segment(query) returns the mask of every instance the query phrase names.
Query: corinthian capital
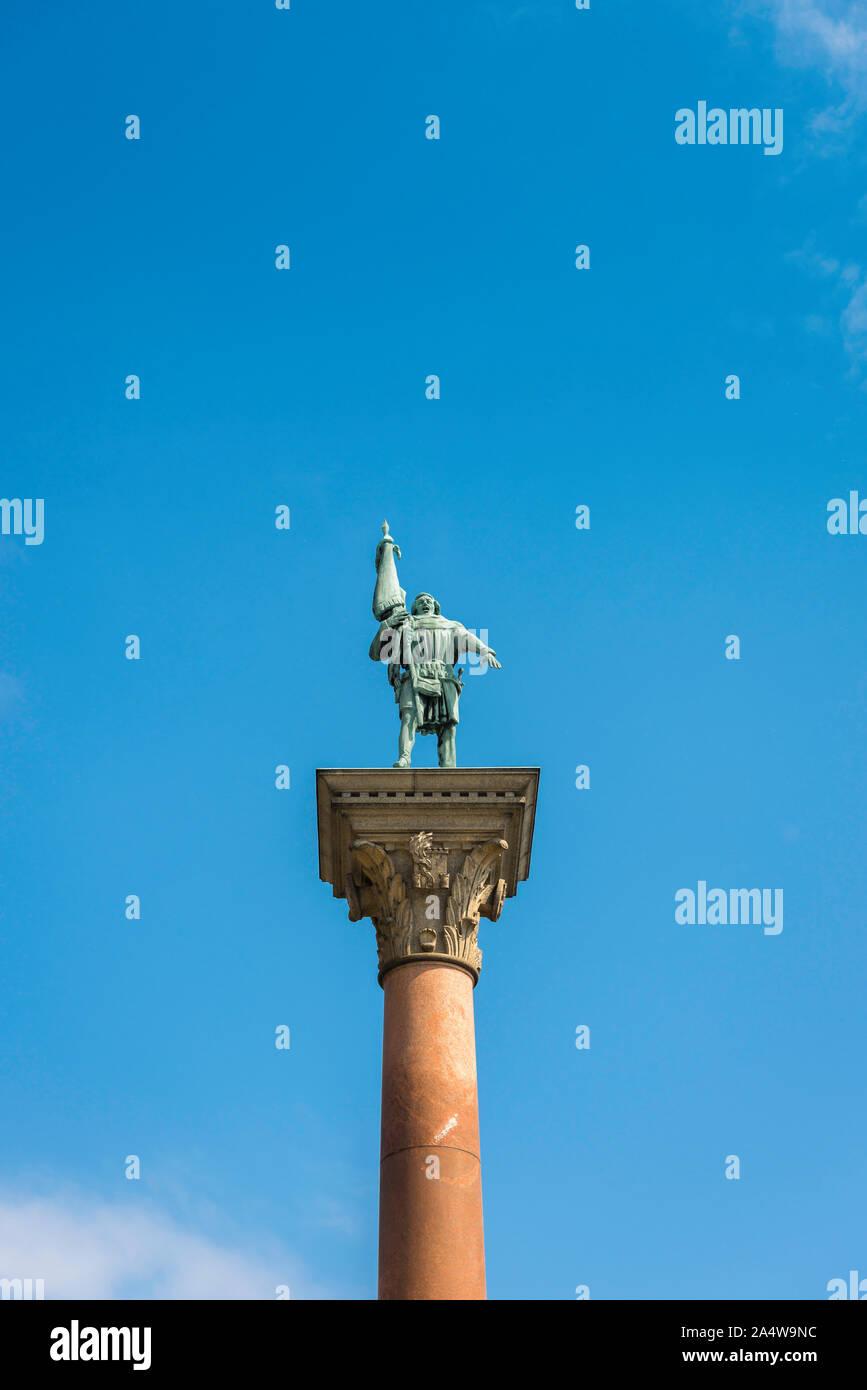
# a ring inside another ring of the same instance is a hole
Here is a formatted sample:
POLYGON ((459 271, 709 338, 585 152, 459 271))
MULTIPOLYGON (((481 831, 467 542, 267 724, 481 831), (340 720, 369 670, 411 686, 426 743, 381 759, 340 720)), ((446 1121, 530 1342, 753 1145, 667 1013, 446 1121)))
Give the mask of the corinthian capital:
POLYGON ((518 882, 528 875, 538 770, 532 769, 439 769, 427 772, 366 769, 323 771, 317 774, 320 833, 320 875, 332 884, 335 895, 347 898, 350 921, 371 918, 376 930, 380 982, 387 971, 407 962, 439 962, 466 970, 477 982, 482 958, 477 939, 480 918, 498 921, 506 897, 514 895, 518 882))

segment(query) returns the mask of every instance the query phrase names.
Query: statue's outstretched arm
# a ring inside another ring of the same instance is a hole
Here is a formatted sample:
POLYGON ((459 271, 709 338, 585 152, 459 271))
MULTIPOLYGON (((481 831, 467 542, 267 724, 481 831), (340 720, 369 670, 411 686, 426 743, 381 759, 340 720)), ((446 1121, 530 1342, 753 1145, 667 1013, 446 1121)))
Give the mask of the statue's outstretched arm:
POLYGON ((456 659, 460 659, 468 651, 481 654, 482 644, 478 638, 461 624, 457 623, 455 627, 455 644, 457 655, 456 659))
POLYGON ((496 658, 495 650, 484 643, 474 634, 461 625, 458 625, 458 634, 457 643, 459 651, 472 652, 485 658, 494 669, 501 669, 501 664, 496 658))

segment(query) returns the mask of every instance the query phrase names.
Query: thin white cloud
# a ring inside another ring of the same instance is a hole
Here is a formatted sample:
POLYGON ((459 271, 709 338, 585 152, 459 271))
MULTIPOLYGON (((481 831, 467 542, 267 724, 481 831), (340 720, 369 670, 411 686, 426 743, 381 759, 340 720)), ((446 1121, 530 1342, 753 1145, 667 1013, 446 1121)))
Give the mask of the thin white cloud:
MULTIPOLYGON (((777 55, 782 63, 817 68, 843 99, 813 117, 812 126, 818 152, 828 156, 839 155, 841 142, 851 138, 856 128, 862 129, 867 106, 867 6, 863 0, 747 0, 748 8, 770 20, 774 26, 777 55)), ((832 280, 835 297, 846 299, 839 318, 844 346, 857 377, 867 360, 867 286, 861 266, 819 253, 810 241, 804 248, 789 254, 788 259, 808 271, 832 280)), ((812 332, 822 318, 814 313, 807 321, 812 332)))
MULTIPOLYGON (((839 320, 845 349, 856 369, 867 362, 867 281, 860 266, 852 262, 842 263, 834 257, 827 256, 817 250, 812 235, 803 247, 787 253, 786 258, 789 262, 810 273, 830 281, 834 298, 845 301, 839 320)), ((809 332, 822 333, 827 321, 822 315, 810 314, 804 324, 809 332)))
POLYGON ((800 268, 814 274, 826 277, 835 277, 842 271, 839 261, 835 258, 826 256, 816 250, 814 244, 810 241, 803 247, 787 253, 785 258, 800 268))
POLYGON ((861 0, 774 0, 773 9, 781 43, 785 44, 801 62, 821 62, 829 75, 855 84, 863 78, 867 59, 867 20, 861 0))
POLYGON ((861 362, 867 361, 867 281, 857 288, 843 312, 841 318, 845 346, 851 357, 861 362))
POLYGON ((820 71, 829 84, 836 87, 843 99, 813 117, 812 128, 817 135, 840 135, 846 132, 855 118, 867 110, 867 12, 863 0, 746 0, 746 8, 773 23, 777 56, 782 63, 803 68, 813 67, 820 71))
POLYGON ((224 1300, 275 1299, 278 1285, 289 1286, 291 1298, 326 1298, 331 1296, 316 1285, 299 1260, 286 1252, 269 1248, 266 1257, 230 1246, 181 1225, 157 1209, 126 1203, 113 1204, 76 1198, 53 1199, 38 1197, 19 1199, 6 1195, 0 1198, 0 1278, 44 1279, 45 1298, 120 1299, 131 1297, 174 1300, 189 1299, 224 1300))

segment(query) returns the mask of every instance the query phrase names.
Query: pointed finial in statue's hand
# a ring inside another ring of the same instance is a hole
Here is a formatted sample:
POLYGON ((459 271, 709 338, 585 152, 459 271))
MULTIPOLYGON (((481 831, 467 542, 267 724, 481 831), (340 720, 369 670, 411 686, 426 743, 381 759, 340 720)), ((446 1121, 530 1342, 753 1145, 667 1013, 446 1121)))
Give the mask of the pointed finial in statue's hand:
POLYGON ((383 547, 386 542, 393 547, 394 553, 397 558, 402 558, 400 548, 395 540, 390 536, 388 520, 383 520, 382 527, 383 538, 378 545, 376 555, 376 565, 378 570, 383 547))
POLYGON ((375 555, 375 565, 377 577, 373 601, 373 612, 379 622, 394 614, 395 610, 404 610, 405 592, 399 585, 395 563, 395 559, 401 559, 401 550, 389 532, 388 521, 384 520, 382 524, 382 538, 377 545, 375 555))

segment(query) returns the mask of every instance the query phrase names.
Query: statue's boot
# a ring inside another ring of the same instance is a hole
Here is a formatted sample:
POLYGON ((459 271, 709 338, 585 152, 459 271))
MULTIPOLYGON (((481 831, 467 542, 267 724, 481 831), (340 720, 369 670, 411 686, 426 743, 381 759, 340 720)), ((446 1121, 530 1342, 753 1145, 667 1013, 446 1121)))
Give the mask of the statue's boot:
POLYGON ((401 757, 398 761, 393 764, 393 768, 398 769, 408 769, 411 765, 409 757, 401 757))

